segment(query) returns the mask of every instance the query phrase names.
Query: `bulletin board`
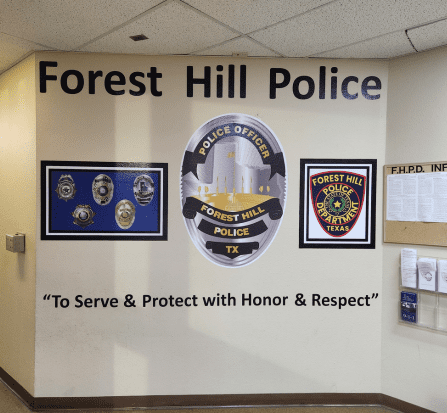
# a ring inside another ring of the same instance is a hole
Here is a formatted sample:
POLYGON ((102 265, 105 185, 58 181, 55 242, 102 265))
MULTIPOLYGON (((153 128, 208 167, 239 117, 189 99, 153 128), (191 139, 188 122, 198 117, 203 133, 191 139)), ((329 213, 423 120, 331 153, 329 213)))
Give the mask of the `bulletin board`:
POLYGON ((447 174, 447 160, 440 162, 434 162, 414 164, 402 164, 384 165, 384 205, 383 209, 384 235, 384 243, 390 243, 409 244, 438 246, 447 246, 447 222, 428 222, 388 220, 388 176, 398 174, 416 174, 443 173, 447 174))

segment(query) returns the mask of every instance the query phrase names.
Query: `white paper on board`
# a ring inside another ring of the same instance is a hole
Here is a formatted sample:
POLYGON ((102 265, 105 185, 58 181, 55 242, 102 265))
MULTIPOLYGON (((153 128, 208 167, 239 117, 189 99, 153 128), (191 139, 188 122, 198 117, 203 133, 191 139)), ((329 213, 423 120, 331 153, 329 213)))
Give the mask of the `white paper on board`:
POLYGON ((387 220, 396 221, 417 221, 418 181, 416 174, 400 174, 398 175, 388 175, 387 180, 387 220))
POLYGON ((411 249, 405 248, 401 250, 401 268, 402 286, 412 288, 417 288, 417 249, 411 249))
POLYGON ((434 222, 447 222, 447 172, 441 172, 437 173, 403 174, 388 175, 387 180, 387 215, 386 219, 390 221, 434 222))

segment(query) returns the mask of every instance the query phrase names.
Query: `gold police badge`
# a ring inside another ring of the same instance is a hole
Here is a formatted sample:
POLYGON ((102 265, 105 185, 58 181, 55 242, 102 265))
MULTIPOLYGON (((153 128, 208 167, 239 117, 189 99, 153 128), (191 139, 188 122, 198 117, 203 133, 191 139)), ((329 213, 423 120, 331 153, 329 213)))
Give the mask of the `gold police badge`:
POLYGON ((84 228, 94 223, 93 218, 96 214, 89 205, 77 205, 76 209, 72 213, 72 217, 73 215, 74 219, 73 223, 76 225, 81 226, 79 227, 84 228))
POLYGON ((135 211, 136 213, 135 207, 131 201, 127 200, 122 200, 117 203, 115 210, 115 219, 118 226, 123 229, 129 229, 133 224, 135 220, 135 211))
POLYGON ((181 177, 181 189, 182 211, 187 229, 192 240, 201 253, 212 262, 225 267, 238 267, 249 264, 261 256, 273 240, 280 226, 286 201, 286 165, 281 145, 272 130, 260 120, 246 114, 226 114, 212 119, 197 129, 188 143, 183 159, 181 177))

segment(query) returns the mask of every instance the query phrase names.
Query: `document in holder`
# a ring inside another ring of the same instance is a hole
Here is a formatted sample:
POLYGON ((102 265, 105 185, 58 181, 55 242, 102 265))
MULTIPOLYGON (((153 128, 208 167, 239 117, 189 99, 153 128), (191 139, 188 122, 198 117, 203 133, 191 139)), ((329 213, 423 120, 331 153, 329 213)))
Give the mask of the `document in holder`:
POLYGON ((438 263, 438 289, 436 289, 440 292, 447 293, 447 260, 439 260, 438 263))
POLYGON ((418 271, 418 283, 419 289, 434 291, 436 290, 436 274, 437 260, 434 258, 420 258, 417 263, 418 271))
POLYGON ((418 250, 414 249, 405 248, 401 250, 401 268, 402 286, 410 288, 417 288, 417 251, 418 250))

